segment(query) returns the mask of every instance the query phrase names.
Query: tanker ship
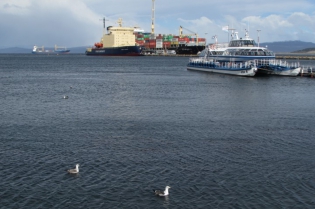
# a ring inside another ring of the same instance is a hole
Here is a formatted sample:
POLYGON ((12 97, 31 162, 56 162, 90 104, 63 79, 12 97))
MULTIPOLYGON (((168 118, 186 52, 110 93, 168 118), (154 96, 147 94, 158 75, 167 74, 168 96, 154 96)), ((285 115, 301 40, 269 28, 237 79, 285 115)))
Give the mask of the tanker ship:
MULTIPOLYGON (((122 27, 122 20, 121 17, 118 21, 119 26, 115 27, 111 26, 107 27, 107 32, 109 33, 104 33, 102 37, 100 42, 95 43, 93 47, 87 48, 85 54, 89 56, 138 56, 142 55, 142 47, 137 44, 135 40, 134 28, 130 27, 122 27)), ((103 20, 104 26, 105 31, 105 17, 103 20)))

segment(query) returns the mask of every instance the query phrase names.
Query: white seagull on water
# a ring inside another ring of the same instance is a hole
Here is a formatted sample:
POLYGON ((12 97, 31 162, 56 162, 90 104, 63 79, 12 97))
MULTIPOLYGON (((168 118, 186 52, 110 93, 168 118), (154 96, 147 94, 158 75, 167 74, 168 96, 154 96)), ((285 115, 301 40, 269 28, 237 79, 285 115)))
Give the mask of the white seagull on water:
POLYGON ((76 168, 74 169, 70 169, 66 171, 71 174, 75 174, 79 173, 79 164, 76 164, 76 168))
POLYGON ((169 195, 169 191, 168 191, 171 187, 170 186, 166 186, 164 191, 160 190, 153 190, 155 194, 156 195, 161 196, 165 196, 169 195))

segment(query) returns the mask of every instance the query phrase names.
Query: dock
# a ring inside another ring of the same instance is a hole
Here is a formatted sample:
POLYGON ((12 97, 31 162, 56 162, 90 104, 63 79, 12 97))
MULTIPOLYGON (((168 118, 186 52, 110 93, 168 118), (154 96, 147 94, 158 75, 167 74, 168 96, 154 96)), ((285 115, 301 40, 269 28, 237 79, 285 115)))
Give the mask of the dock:
POLYGON ((300 74, 299 72, 298 76, 305 77, 309 77, 314 78, 315 76, 315 69, 314 69, 311 67, 301 67, 300 74))
POLYGON ((315 60, 315 54, 311 53, 276 53, 275 55, 277 60, 278 59, 286 59, 303 60, 315 60))

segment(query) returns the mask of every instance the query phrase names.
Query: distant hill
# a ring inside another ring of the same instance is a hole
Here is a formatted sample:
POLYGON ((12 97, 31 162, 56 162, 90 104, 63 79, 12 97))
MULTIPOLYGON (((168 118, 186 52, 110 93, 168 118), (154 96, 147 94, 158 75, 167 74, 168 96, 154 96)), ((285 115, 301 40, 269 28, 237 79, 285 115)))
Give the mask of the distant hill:
POLYGON ((308 48, 315 48, 315 43, 310 42, 296 41, 284 41, 282 42, 272 42, 260 43, 260 46, 266 47, 266 45, 268 49, 276 53, 283 52, 294 52, 308 48))
POLYGON ((10 48, 0 49, 0 53, 31 53, 32 49, 29 49, 17 47, 12 47, 10 48))
MULTIPOLYGON (((311 53, 312 50, 308 50, 308 49, 315 48, 315 43, 310 42, 296 41, 284 41, 280 42, 270 42, 260 43, 260 46, 266 47, 270 50, 276 53, 292 53, 290 52, 299 53, 311 53)), ((0 49, 0 53, 31 53, 32 49, 32 48, 27 49, 23 48, 15 47, 10 47, 12 48, 0 49)), ((86 50, 87 46, 79 46, 81 47, 77 47, 67 48, 70 49, 70 54, 84 54, 86 50)), ((55 47, 47 47, 47 49, 52 49, 55 47)))

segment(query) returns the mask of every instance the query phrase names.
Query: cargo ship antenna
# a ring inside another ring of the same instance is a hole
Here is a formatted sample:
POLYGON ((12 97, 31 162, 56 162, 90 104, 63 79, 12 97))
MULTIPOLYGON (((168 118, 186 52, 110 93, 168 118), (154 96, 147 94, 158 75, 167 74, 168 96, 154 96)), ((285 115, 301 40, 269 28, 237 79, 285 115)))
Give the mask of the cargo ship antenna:
POLYGON ((155 33, 154 29, 155 15, 155 0, 152 0, 152 17, 151 21, 152 19, 151 28, 151 34, 154 34, 155 33))

